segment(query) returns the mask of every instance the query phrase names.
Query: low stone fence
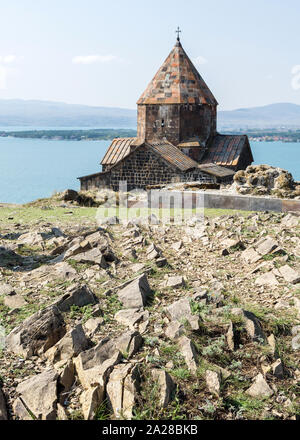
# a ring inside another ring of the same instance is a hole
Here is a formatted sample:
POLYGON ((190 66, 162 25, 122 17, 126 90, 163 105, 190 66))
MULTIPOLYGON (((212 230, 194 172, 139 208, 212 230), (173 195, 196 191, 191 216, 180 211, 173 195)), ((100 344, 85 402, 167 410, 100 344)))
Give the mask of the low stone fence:
POLYGON ((264 197, 245 196, 220 194, 205 192, 204 195, 204 208, 223 209, 227 209, 251 211, 264 211, 287 212, 291 211, 300 213, 300 200, 279 199, 264 197))
POLYGON ((283 199, 267 197, 258 197, 246 195, 237 195, 220 193, 212 191, 175 191, 153 190, 148 192, 148 207, 157 208, 161 208, 165 205, 166 209, 168 206, 173 207, 174 201, 172 203, 172 198, 177 200, 177 205, 183 207, 186 205, 191 208, 195 209, 196 208, 227 209, 233 210, 256 211, 290 212, 300 212, 300 200, 283 199))

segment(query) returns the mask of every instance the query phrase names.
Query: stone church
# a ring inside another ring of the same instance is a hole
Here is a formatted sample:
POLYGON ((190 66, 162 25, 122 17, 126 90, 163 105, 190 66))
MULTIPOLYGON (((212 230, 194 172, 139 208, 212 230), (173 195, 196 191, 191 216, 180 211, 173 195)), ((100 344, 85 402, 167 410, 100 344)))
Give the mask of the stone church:
POLYGON ((113 140, 101 162, 102 172, 79 178, 82 190, 107 187, 118 191, 120 181, 126 181, 128 190, 139 188, 145 189, 154 185, 179 182, 224 183, 231 182, 236 171, 244 169, 254 161, 247 135, 222 135, 217 132, 217 101, 184 50, 178 37, 175 46, 140 98, 137 103, 137 138, 117 138, 113 140))

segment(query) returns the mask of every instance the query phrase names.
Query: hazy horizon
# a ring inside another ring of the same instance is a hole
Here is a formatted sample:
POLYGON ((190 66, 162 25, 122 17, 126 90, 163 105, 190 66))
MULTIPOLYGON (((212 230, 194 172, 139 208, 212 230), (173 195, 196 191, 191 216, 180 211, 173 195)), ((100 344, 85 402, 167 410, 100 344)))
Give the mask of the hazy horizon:
POLYGON ((182 45, 219 102, 219 110, 249 108, 284 102, 300 104, 300 66, 298 20, 300 9, 300 3, 296 0, 288 0, 284 3, 278 0, 253 0, 251 4, 234 0, 213 0, 209 3, 195 0, 184 3, 178 0, 154 1, 148 4, 136 0, 107 2, 103 0, 88 0, 83 3, 78 0, 54 0, 50 3, 19 0, 15 0, 10 3, 0 0, 2 20, 0 31, 0 98, 49 101, 98 107, 112 107, 135 109, 136 102, 176 42, 175 28, 179 25, 182 30, 181 39, 182 45))
MULTIPOLYGON (((29 99, 19 98, 0 98, 1 101, 14 101, 37 102, 41 102, 41 103, 45 102, 70 105, 75 106, 85 106, 93 108, 101 107, 106 108, 136 111, 138 106, 132 107, 134 108, 109 105, 92 105, 75 102, 75 103, 68 102, 64 101, 47 99, 48 100, 37 99, 33 99, 27 98, 29 99)), ((219 103, 218 110, 227 112, 230 111, 235 111, 247 109, 251 109, 265 107, 280 105, 293 105, 300 106, 300 103, 286 102, 273 102, 269 103, 256 106, 246 107, 242 107, 230 109, 221 109, 219 103)))

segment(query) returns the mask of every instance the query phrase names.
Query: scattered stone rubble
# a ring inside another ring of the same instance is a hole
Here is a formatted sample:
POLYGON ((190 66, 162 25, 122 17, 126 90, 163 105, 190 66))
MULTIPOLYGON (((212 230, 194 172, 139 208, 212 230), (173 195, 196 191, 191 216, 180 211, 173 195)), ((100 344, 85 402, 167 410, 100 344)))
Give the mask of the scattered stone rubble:
MULTIPOLYGON (((0 297, 1 325, 5 326, 7 333, 4 349, 0 353, 0 419, 44 420, 91 419, 97 418, 102 407, 112 419, 131 419, 142 415, 151 418, 175 417, 229 419, 256 418, 296 419, 299 415, 299 396, 296 391, 300 378, 299 360, 300 350, 300 217, 295 214, 255 213, 205 218, 204 223, 190 221, 188 226, 162 225, 157 221, 139 227, 138 222, 95 228, 91 221, 82 226, 66 222, 34 226, 15 224, 13 229, 0 224, 0 297), (174 405, 180 401, 180 410, 174 405)), ((280 190, 291 181, 288 174, 262 169, 247 169, 239 181, 253 184, 257 181, 280 190)), ((64 198, 70 200, 76 195, 66 192, 64 198)))

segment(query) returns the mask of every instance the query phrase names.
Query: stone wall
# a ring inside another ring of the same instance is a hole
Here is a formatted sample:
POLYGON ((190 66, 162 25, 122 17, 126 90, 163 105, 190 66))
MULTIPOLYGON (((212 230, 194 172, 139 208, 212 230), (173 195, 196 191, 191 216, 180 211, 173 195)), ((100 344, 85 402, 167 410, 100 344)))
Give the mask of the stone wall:
POLYGON ((166 139, 175 145, 179 144, 180 134, 180 105, 138 105, 138 138, 148 141, 167 138, 166 139))
POLYGON ((178 145, 181 141, 198 136, 205 144, 216 132, 216 107, 205 105, 173 105, 138 105, 138 138, 148 141, 165 138, 174 145, 178 145))
POLYGON ((110 186, 110 174, 109 172, 107 173, 100 173, 90 176, 85 177, 80 179, 81 186, 81 190, 85 191, 97 188, 109 188, 110 186))
POLYGON ((205 146, 210 138, 216 134, 216 107, 205 105, 182 105, 180 109, 180 141, 181 141, 195 137, 199 137, 205 146))
POLYGON ((127 181, 127 188, 129 191, 136 188, 140 188, 144 189, 150 185, 154 185, 181 182, 198 181, 205 183, 216 183, 218 179, 197 169, 193 169, 186 172, 182 172, 176 168, 169 165, 161 158, 151 151, 148 147, 138 148, 135 153, 128 156, 106 173, 100 173, 81 180, 81 189, 86 190, 94 188, 98 188, 109 187, 116 191, 119 191, 119 182, 127 181))

